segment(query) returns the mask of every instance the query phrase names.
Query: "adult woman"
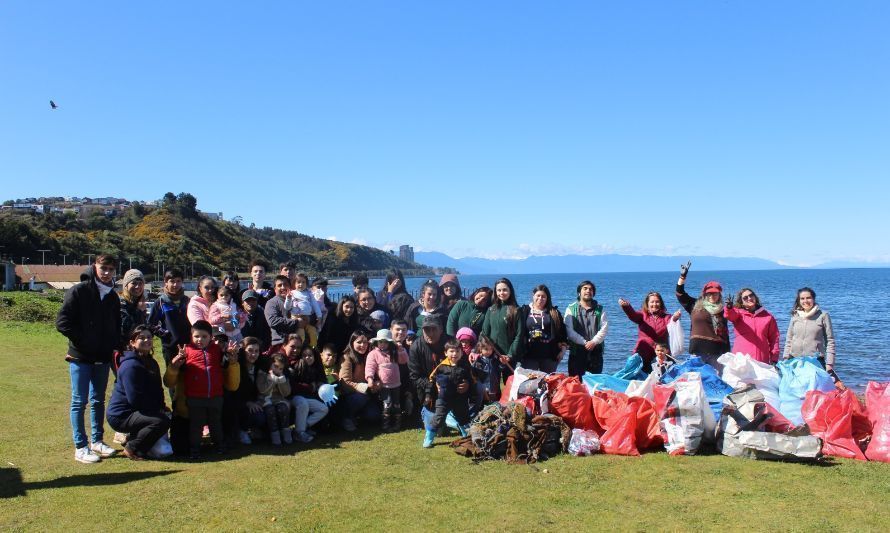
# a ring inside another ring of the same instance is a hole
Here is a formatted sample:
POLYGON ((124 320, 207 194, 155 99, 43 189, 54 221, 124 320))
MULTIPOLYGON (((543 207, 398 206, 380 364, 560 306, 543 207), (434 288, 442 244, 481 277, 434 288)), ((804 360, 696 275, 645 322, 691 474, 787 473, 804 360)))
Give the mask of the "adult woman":
POLYGON ((359 326, 358 316, 356 312, 356 302, 354 296, 348 295, 341 298, 332 317, 327 318, 319 340, 319 345, 323 346, 328 343, 334 344, 336 348, 336 353, 341 353, 346 349, 350 337, 359 326))
POLYGON ((113 429, 130 435, 122 453, 131 459, 138 460, 144 459, 160 437, 166 434, 170 424, 169 419, 164 412, 165 404, 160 369, 152 354, 153 335, 147 326, 141 325, 136 327, 128 338, 128 348, 121 361, 118 375, 109 404, 106 418, 113 429))
POLYGON ((216 298, 217 285, 215 280, 212 276, 202 275, 198 281, 196 295, 190 298, 187 308, 187 317, 191 325, 200 320, 209 321, 209 310, 216 298))
MULTIPOLYGON (((381 311, 385 317, 380 327, 388 328, 390 318, 386 308, 381 305, 377 302, 373 291, 367 287, 362 287, 356 294, 356 300, 358 305, 356 309, 358 315, 358 319, 360 323, 370 318, 372 313, 376 311, 381 311)), ((378 328, 367 328, 374 330, 378 328)))
POLYGON ((640 355, 644 363, 643 370, 648 373, 652 368, 652 363, 655 358, 655 343, 668 343, 668 323, 679 320, 681 313, 680 309, 672 315, 666 313, 664 301, 659 292, 651 291, 644 298, 642 308, 637 312, 627 300, 619 298, 618 302, 624 312, 631 321, 638 325, 638 338, 632 352, 640 355))
POLYGON ((735 303, 728 297, 724 309, 724 317, 734 324, 735 338, 731 352, 747 354, 752 359, 769 364, 774 364, 778 362, 779 350, 779 332, 775 318, 761 306, 758 296, 749 288, 744 288, 736 294, 735 303))
POLYGON ((240 279, 237 273, 233 271, 227 271, 223 279, 223 285, 228 288, 232 296, 232 300, 236 303, 239 309, 242 305, 240 279))
POLYGON ((500 354, 507 357, 511 366, 522 360, 522 340, 524 333, 524 325, 515 296, 515 292, 509 278, 500 278, 495 285, 495 292, 491 305, 487 311, 483 323, 482 334, 494 342, 500 354))
POLYGON ((493 292, 490 287, 484 286, 476 289, 468 300, 459 300, 452 308, 448 315, 446 327, 446 333, 453 336, 459 330, 464 327, 470 327, 477 335, 481 332, 486 311, 491 303, 493 292))
POLYGON ((681 273, 676 288, 676 297, 683 308, 689 313, 691 322, 690 340, 688 349, 690 353, 699 356, 706 363, 722 372, 722 366, 716 361, 719 356, 730 350, 726 317, 723 313, 722 294, 722 287, 717 281, 710 281, 706 283, 702 290, 701 296, 697 299, 692 298, 685 290, 685 282, 691 262, 681 266, 681 273))
POLYGON ((256 383, 259 374, 268 372, 270 365, 269 357, 261 356, 262 350, 261 341, 255 337, 245 337, 242 341, 239 354, 240 377, 238 390, 232 392, 230 397, 237 417, 238 439, 242 444, 251 444, 252 440, 249 431, 255 428, 263 433, 267 431, 265 415, 262 405, 258 400, 259 394, 256 383))
POLYGON ((835 361, 836 347, 830 318, 827 312, 823 311, 816 302, 816 292, 807 286, 798 290, 794 306, 792 310, 792 317, 786 335, 786 340, 783 357, 787 358, 807 355, 815 355, 827 370, 833 370, 835 361))
POLYGON ((378 401, 372 401, 371 396, 377 392, 377 386, 370 386, 365 380, 365 362, 369 351, 370 343, 367 334, 361 330, 352 334, 349 340, 348 346, 344 352, 339 374, 340 381, 342 385, 341 394, 343 395, 344 409, 343 418, 341 422, 343 429, 347 431, 356 431, 355 418, 361 418, 367 421, 375 421, 380 420, 382 414, 378 401))
POLYGON ((391 311, 391 304, 394 298, 401 294, 407 294, 403 273, 398 269, 392 269, 386 276, 383 288, 376 293, 376 299, 378 303, 384 306, 391 311))
POLYGON ((122 281, 122 288, 120 313, 121 319, 120 346, 119 350, 123 353, 129 342, 131 333, 135 327, 146 324, 147 317, 144 290, 145 284, 143 273, 135 268, 126 272, 122 281))
POLYGON ((435 280, 431 279, 425 282, 422 286, 419 298, 406 312, 405 319, 409 323, 409 328, 415 331, 421 331, 425 317, 431 315, 435 317, 444 332, 448 315, 448 311, 441 306, 441 293, 439 284, 435 280))
POLYGON ((522 365, 526 368, 550 373, 555 372, 565 350, 568 346, 566 339, 566 330, 563 318, 558 309, 552 305, 552 298, 548 287, 542 284, 533 288, 531 304, 522 306, 520 310, 521 319, 524 324, 522 341, 523 345, 523 354, 522 365))
POLYGON ((441 296, 441 304, 445 310, 446 314, 450 312, 454 305, 460 301, 464 300, 462 290, 457 275, 453 274, 444 274, 441 278, 439 283, 441 296))

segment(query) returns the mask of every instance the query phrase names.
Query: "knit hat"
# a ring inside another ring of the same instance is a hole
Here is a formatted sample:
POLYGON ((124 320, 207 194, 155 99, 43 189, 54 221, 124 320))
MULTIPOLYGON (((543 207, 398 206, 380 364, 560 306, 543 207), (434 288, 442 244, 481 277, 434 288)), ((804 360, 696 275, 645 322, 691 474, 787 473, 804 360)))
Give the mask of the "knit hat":
POLYGON ((453 283, 459 287, 460 286, 457 275, 453 274, 445 274, 440 278, 439 286, 442 287, 448 283, 453 283))
POLYGON ((137 269, 129 269, 124 275, 122 281, 122 286, 125 287, 130 283, 137 280, 145 281, 143 273, 137 269))
POLYGON ((459 341, 465 339, 470 339, 474 344, 477 340, 477 336, 471 328, 467 327, 461 327, 456 333, 455 338, 459 341))

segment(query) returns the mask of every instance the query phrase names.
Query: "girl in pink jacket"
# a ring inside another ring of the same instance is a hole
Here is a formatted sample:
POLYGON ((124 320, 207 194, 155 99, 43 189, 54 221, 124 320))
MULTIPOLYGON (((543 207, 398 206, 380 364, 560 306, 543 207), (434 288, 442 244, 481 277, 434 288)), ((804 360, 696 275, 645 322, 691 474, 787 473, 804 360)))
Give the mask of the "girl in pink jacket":
POLYGON ((752 289, 744 288, 737 293, 734 303, 731 298, 727 299, 724 309, 724 317, 734 325, 735 337, 731 352, 747 354, 752 359, 769 364, 774 364, 778 362, 779 352, 779 332, 775 318, 760 305, 759 299, 752 289))
POLYGON ((377 345, 367 356, 365 364, 365 377, 370 389, 378 389, 380 398, 383 404, 383 415, 382 422, 384 432, 400 430, 401 416, 400 390, 401 382, 399 365, 406 365, 408 361, 408 352, 393 341, 391 331, 387 329, 380 329, 372 342, 377 345))

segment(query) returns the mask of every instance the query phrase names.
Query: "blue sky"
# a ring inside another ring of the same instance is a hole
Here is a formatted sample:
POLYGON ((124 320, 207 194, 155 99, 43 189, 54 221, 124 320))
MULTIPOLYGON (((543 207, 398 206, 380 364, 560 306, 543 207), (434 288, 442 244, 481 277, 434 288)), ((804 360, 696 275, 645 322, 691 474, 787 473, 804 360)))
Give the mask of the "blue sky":
POLYGON ((839 258, 890 261, 885 214, 890 184, 890 2, 660 2, 169 2, 144 3, 9 1, 0 8, 0 171, 5 198, 50 195, 107 196, 157 200, 166 191, 194 193, 200 208, 255 223, 388 248, 403 243, 460 256, 514 257, 545 253, 635 253, 755 256, 804 265, 839 258), (50 112, 50 97, 61 107, 50 112))

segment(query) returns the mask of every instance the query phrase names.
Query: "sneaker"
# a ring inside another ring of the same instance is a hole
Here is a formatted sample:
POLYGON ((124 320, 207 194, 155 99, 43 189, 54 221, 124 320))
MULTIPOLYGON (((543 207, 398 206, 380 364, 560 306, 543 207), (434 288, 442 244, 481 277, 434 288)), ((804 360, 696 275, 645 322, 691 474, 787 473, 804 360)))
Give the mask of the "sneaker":
POLYGON ((345 418, 341 421, 341 425, 344 430, 348 432, 353 432, 357 430, 357 426, 353 420, 349 418, 345 418))
POLYGON ((100 456, 100 457, 105 458, 111 457, 117 453, 116 449, 112 448, 101 441, 90 444, 90 450, 100 456))
POLYGON ((310 435, 311 437, 315 438, 317 435, 318 434, 314 431, 310 429, 308 429, 304 432, 310 435))
POLYGON ((252 444, 252 440, 249 433, 245 431, 240 431, 239 434, 239 442, 243 445, 248 445, 252 444))
POLYGON ((288 445, 293 443, 293 435, 292 431, 288 428, 289 429, 285 429, 281 430, 281 438, 283 443, 288 445))
POLYGON ((271 444, 275 446, 281 446, 281 437, 279 432, 277 431, 272 431, 274 432, 270 432, 270 436, 271 444))
POLYGON ((295 435, 298 440, 303 443, 310 443, 315 438, 310 434, 307 432, 309 431, 300 432, 296 432, 295 430, 295 435))
POLYGON ((101 458, 92 451, 88 446, 84 446, 84 447, 76 449, 74 456, 75 460, 82 463, 89 464, 100 462, 101 458))
POLYGON ((121 445, 125 445, 128 439, 128 434, 117 432, 116 431, 113 438, 113 442, 121 445))

